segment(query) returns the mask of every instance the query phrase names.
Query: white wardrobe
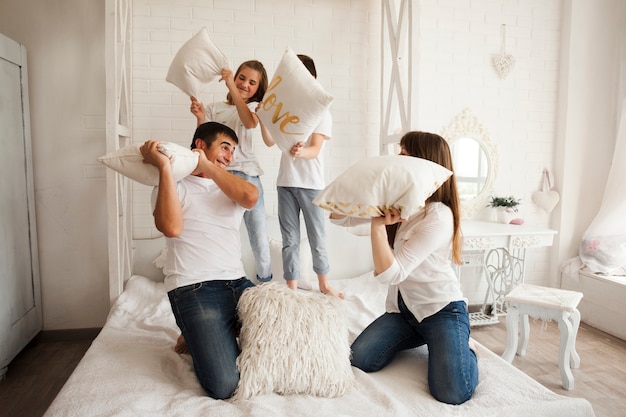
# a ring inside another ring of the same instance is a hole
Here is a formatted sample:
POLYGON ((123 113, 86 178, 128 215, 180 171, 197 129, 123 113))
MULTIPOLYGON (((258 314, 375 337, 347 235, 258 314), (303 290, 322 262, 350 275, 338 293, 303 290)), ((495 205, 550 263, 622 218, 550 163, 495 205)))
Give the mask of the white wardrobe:
POLYGON ((0 380, 5 376, 8 364, 42 328, 42 317, 33 180, 26 56, 26 48, 0 33, 0 153, 2 162, 0 164, 0 216, 1 220, 0 251, 0 380))

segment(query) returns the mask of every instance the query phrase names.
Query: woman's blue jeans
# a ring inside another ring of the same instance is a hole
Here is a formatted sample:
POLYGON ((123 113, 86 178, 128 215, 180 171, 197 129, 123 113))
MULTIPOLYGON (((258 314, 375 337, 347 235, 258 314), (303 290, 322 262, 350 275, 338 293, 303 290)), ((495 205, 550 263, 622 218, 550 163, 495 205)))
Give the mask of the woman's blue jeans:
POLYGON ((400 313, 385 313, 369 325, 356 339, 352 345, 352 365, 366 372, 378 371, 390 363, 398 352, 427 344, 429 353, 428 366, 428 382, 431 395, 439 401, 450 404, 460 404, 470 399, 478 383, 478 367, 475 352, 468 346, 470 330, 468 309, 465 302, 461 301, 452 302, 435 314, 419 322, 408 309, 399 294, 400 313))
POLYGON ((237 310, 237 304, 243 292, 254 284, 245 277, 237 280, 223 281, 208 281, 177 288, 167 293, 169 298, 176 322, 181 331, 192 359, 195 373, 202 387, 210 397, 217 399, 226 399, 231 397, 238 385, 239 377, 236 361, 240 351, 237 341, 240 326, 237 310))
POLYGON ((240 171, 230 171, 230 172, 255 185, 259 192, 257 203, 253 208, 244 212, 244 221, 247 231, 251 248, 255 261, 257 279, 262 282, 266 282, 272 280, 270 250, 266 222, 266 214, 264 206, 263 189, 259 176, 250 176, 240 171))

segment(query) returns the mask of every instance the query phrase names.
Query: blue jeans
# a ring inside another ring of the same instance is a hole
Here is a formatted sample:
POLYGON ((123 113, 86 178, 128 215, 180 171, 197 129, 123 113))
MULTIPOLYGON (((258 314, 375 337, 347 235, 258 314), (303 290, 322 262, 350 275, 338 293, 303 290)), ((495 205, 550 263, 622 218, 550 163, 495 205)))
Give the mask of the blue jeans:
POLYGON ((322 191, 319 190, 290 187, 279 187, 277 188, 278 196, 278 215, 282 239, 282 253, 284 280, 298 279, 300 275, 299 265, 300 229, 300 211, 302 211, 306 227, 306 231, 312 254, 313 271, 317 274, 326 274, 330 271, 327 258, 326 245, 325 219, 324 210, 312 203, 313 199, 322 191))
POLYGON ((366 372, 378 371, 390 363, 398 352, 427 344, 429 353, 428 366, 428 383, 431 394, 438 401, 450 404, 460 404, 470 399, 478 383, 478 367, 475 352, 468 346, 470 330, 468 309, 464 301, 452 302, 435 314, 419 322, 408 309, 399 294, 400 313, 385 313, 369 325, 356 339, 352 345, 352 365, 366 372))
POLYGON ((177 288, 167 293, 176 322, 181 331, 192 359, 195 373, 202 387, 210 397, 217 399, 226 399, 231 397, 237 387, 239 379, 239 372, 236 365, 236 360, 240 352, 237 340, 240 328, 240 324, 237 312, 237 304, 243 291, 255 285, 245 277, 237 280, 225 281, 208 281, 177 288))
POLYGON ((271 263, 269 243, 266 226, 266 217, 264 205, 263 190, 259 176, 250 176, 240 171, 229 171, 232 173, 253 184, 258 188, 259 194, 257 203, 252 209, 244 211, 244 221, 248 234, 250 244, 255 260, 257 279, 262 282, 271 281, 271 263))

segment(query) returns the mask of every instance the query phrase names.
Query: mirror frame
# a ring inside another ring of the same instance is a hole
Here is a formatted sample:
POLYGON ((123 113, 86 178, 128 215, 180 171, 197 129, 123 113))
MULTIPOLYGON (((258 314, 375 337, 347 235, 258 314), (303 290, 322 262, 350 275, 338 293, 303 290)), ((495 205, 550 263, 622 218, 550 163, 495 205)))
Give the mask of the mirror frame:
POLYGON ((480 192, 474 199, 467 201, 461 201, 462 219, 467 219, 472 217, 481 209, 486 207, 489 195, 493 192, 494 184, 498 168, 498 155, 487 130, 470 109, 466 108, 451 121, 441 132, 441 136, 451 145, 456 140, 464 137, 471 138, 477 141, 484 152, 486 156, 489 167, 485 184, 480 192))

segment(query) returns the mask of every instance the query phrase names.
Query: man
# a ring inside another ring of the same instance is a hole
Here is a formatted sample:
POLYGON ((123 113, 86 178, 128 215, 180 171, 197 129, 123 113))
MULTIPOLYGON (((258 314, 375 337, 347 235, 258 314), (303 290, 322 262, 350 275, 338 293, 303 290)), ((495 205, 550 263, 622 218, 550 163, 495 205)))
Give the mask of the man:
POLYGON ((156 228, 166 236, 165 285, 174 315, 194 364, 195 373, 201 385, 208 395, 216 399, 226 399, 233 395, 240 378, 235 361, 240 352, 236 339, 239 329, 237 303, 244 290, 255 285, 246 278, 241 256, 241 246, 239 230, 245 210, 254 207, 258 198, 258 189, 252 184, 226 171, 238 141, 235 131, 215 121, 198 125, 190 148, 199 154, 198 166, 192 174, 176 183, 173 178, 170 159, 158 151, 159 141, 148 141, 140 148, 145 162, 159 168, 160 183, 153 191, 153 212, 156 228))

